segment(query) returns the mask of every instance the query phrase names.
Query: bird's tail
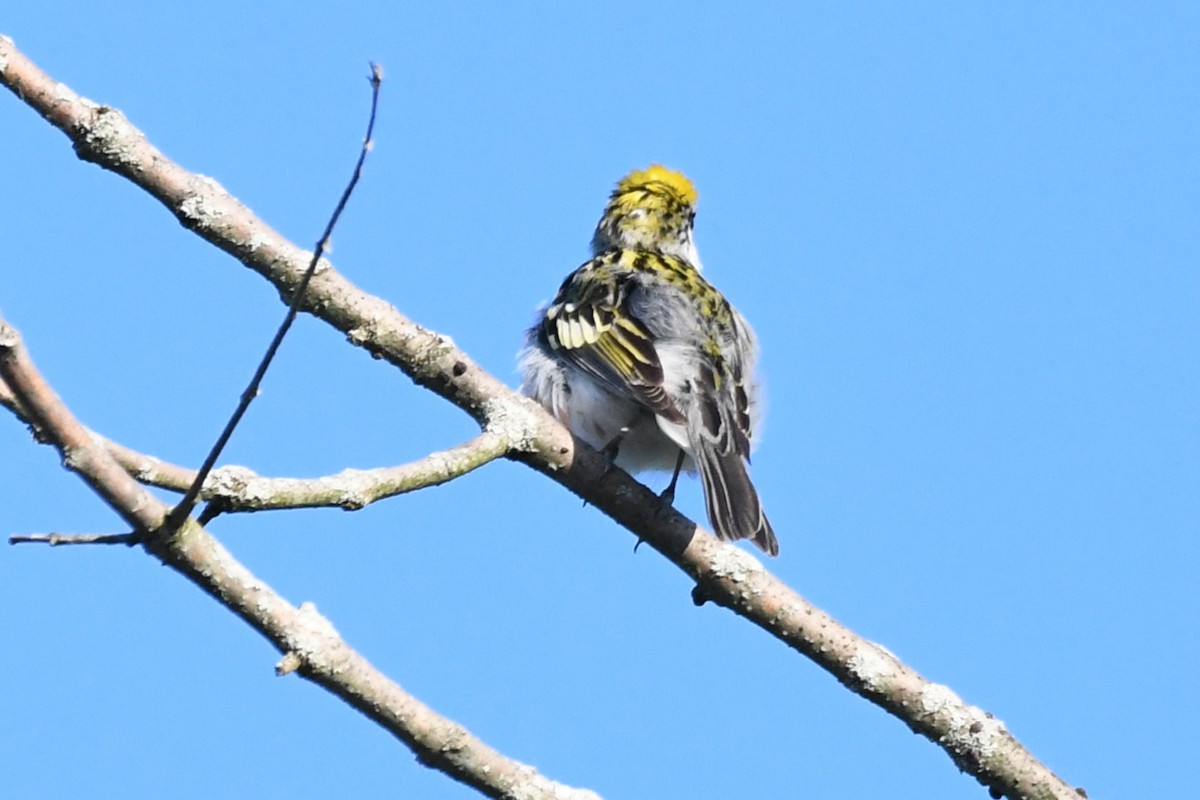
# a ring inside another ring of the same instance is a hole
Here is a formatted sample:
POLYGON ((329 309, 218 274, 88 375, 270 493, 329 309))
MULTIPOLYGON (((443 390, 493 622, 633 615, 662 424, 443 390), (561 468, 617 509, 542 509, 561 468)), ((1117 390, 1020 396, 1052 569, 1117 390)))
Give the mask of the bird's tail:
POLYGON ((778 541, 771 525, 764 512, 756 490, 749 476, 745 459, 736 453, 720 453, 711 442, 702 442, 696 450, 694 457, 702 480, 707 512, 718 538, 726 540, 752 539, 758 547, 770 556, 777 556, 779 552, 778 541))

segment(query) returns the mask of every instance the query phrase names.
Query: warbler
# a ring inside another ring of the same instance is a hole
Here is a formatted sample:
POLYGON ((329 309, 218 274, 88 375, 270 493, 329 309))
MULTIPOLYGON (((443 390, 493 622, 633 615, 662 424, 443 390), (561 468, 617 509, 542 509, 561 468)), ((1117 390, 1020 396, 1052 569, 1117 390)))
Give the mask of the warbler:
POLYGON ((552 302, 539 311, 520 356, 524 393, 535 399, 583 441, 606 453, 625 471, 674 470, 663 499, 672 502, 680 469, 700 472, 708 516, 718 537, 725 540, 750 539, 767 554, 778 555, 778 541, 748 474, 752 437, 760 416, 754 370, 757 357, 756 338, 743 316, 703 277, 693 234, 698 192, 684 175, 656 164, 621 178, 612 192, 591 240, 593 257, 565 278, 552 302))

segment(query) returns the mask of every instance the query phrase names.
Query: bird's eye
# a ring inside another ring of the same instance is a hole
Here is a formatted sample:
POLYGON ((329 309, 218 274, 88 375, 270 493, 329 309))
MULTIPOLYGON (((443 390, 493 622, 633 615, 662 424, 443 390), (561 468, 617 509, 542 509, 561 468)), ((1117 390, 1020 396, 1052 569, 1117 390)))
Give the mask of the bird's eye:
POLYGON ((627 216, 631 219, 640 219, 646 215, 646 210, 641 208, 636 208, 631 210, 627 216))

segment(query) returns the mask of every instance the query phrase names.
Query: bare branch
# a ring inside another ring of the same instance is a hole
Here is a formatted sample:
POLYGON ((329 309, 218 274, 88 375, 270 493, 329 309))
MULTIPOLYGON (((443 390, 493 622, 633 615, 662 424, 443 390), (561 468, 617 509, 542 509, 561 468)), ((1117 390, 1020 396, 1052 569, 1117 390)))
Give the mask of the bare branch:
POLYGON ((507 440, 489 431, 484 431, 466 443, 431 454, 420 460, 402 465, 365 470, 349 469, 334 475, 317 478, 262 477, 243 467, 223 467, 213 471, 200 497, 223 504, 221 509, 235 512, 334 506, 349 510, 357 510, 379 500, 447 482, 505 455, 508 449, 507 440))
MULTIPOLYGON (((959 699, 949 688, 926 680, 879 646, 860 637, 811 604, 765 570, 756 558, 716 539, 677 512, 661 510, 658 497, 577 440, 544 411, 485 372, 446 337, 419 326, 380 299, 362 292, 323 261, 306 299, 305 309, 345 333, 350 341, 400 368, 416 382, 450 401, 510 443, 510 456, 544 473, 594 505, 672 561, 696 582, 694 597, 732 609, 831 673, 852 690, 884 709, 945 750, 959 768, 973 775, 997 797, 1078 800, 1078 794, 1016 741, 997 718, 959 699)), ((304 269, 307 254, 284 239, 210 179, 191 174, 159 152, 118 111, 86 101, 46 75, 7 42, 0 42, 0 61, 8 60, 0 81, 72 140, 79 156, 125 177, 164 203, 183 224, 273 283, 288 298, 304 269)))
POLYGON ((0 375, 19 403, 60 451, 68 468, 78 473, 131 526, 143 547, 223 604, 266 637, 283 654, 290 669, 332 692, 407 743, 422 762, 494 798, 543 798, 547 800, 599 800, 595 793, 558 784, 525 765, 502 756, 459 725, 435 713, 388 678, 347 645, 332 626, 309 602, 296 608, 251 573, 215 539, 189 517, 179 527, 167 524, 168 507, 131 478, 87 432, 50 388, 28 358, 17 331, 0 318, 0 375))
MULTIPOLYGON (((508 454, 508 439, 492 431, 484 431, 468 441, 406 464, 368 469, 348 469, 334 475, 311 478, 265 477, 246 467, 229 465, 217 468, 209 475, 199 495, 201 500, 219 503, 222 513, 321 507, 338 507, 348 510, 358 510, 377 501, 448 482, 508 454)), ((198 472, 128 448, 88 429, 88 433, 129 474, 141 483, 183 493, 194 481, 198 472)), ((0 404, 33 428, 38 441, 49 443, 4 383, 0 380, 0 404)))
POLYGON ((104 545, 119 544, 130 546, 138 543, 139 538, 135 533, 115 534, 71 534, 50 533, 46 534, 16 534, 9 537, 9 544, 34 543, 43 543, 51 546, 100 544, 104 545))

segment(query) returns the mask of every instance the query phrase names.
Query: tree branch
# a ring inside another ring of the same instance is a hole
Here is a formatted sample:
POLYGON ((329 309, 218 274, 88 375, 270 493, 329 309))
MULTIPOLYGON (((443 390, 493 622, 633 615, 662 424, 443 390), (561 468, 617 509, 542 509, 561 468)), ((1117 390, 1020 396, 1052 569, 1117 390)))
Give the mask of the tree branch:
MULTIPOLYGON (((205 482, 199 496, 201 500, 218 503, 222 512, 244 512, 322 507, 339 507, 346 510, 358 510, 377 501, 448 482, 508 454, 507 438, 486 429, 468 441, 405 464, 368 469, 348 469, 333 475, 310 478, 265 477, 246 467, 231 465, 215 468, 205 482)), ((90 436, 130 475, 143 484, 184 493, 194 482, 198 472, 131 449, 87 428, 90 436)), ((4 382, 0 379, 0 404, 32 428, 37 442, 50 443, 33 419, 25 412, 4 382)))
POLYGON ((484 431, 467 442, 432 454, 408 464, 364 470, 348 469, 334 475, 316 478, 262 477, 247 468, 230 466, 216 469, 206 482, 201 497, 206 500, 219 502, 224 510, 236 512, 317 507, 340 507, 346 510, 357 510, 377 501, 447 482, 506 455, 509 446, 505 438, 489 431, 484 431))
MULTIPOLYGON (((975 776, 995 797, 1078 800, 1078 795, 1011 736, 999 719, 959 699, 948 687, 929 682, 884 649, 845 628, 766 571, 755 557, 722 543, 678 513, 661 511, 658 497, 577 440, 544 411, 485 372, 447 338, 416 324, 380 299, 364 293, 323 262, 311 285, 304 309, 345 333, 350 341, 398 367, 418 383, 450 401, 511 443, 510 455, 545 474, 591 503, 664 555, 696 582, 696 602, 711 601, 735 611, 822 667, 855 692, 884 709, 945 750, 959 768, 975 776)), ((161 201, 184 225, 270 281, 287 298, 304 270, 307 254, 284 239, 210 179, 191 174, 159 152, 118 111, 86 101, 39 70, 8 42, 0 42, 0 81, 72 140, 78 155, 128 179, 161 201)))
POLYGON ((44 543, 52 547, 67 545, 85 545, 100 544, 104 545, 119 544, 130 546, 139 543, 139 536, 133 533, 115 534, 71 534, 50 533, 46 534, 14 534, 9 537, 9 544, 36 543, 44 543))
POLYGON ((437 714, 405 691, 349 647, 310 602, 296 608, 251 573, 190 517, 177 527, 166 522, 170 509, 129 476, 90 435, 48 386, 27 355, 17 332, 0 318, 0 374, 19 403, 62 454, 65 465, 90 485, 133 529, 143 547, 234 612, 268 639, 284 656, 279 673, 295 671, 333 693, 391 732, 412 749, 422 762, 494 798, 540 798, 544 800, 600 800, 594 792, 561 785, 541 775, 531 767, 502 756, 460 725, 437 714))

